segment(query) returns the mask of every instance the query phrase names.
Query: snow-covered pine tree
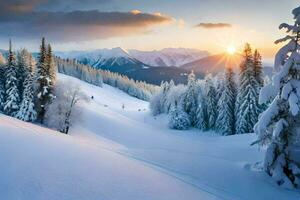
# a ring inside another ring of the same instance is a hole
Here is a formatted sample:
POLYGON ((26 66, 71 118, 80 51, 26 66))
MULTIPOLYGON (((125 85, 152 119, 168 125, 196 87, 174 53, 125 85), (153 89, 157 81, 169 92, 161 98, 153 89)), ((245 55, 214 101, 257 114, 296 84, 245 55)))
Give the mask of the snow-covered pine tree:
POLYGON ((47 50, 45 42, 45 37, 44 39, 43 37, 42 42, 40 49, 39 58, 37 64, 37 92, 36 90, 37 95, 36 102, 37 118, 43 125, 46 109, 45 111, 46 106, 50 103, 54 96, 53 95, 53 87, 52 89, 53 84, 50 82, 52 81, 50 76, 49 65, 47 62, 47 50))
POLYGON ((221 96, 219 100, 219 106, 218 110, 219 112, 217 120, 217 128, 221 134, 226 135, 233 135, 235 132, 235 111, 236 95, 237 91, 236 84, 234 78, 234 73, 231 67, 226 67, 225 79, 223 83, 224 87, 223 86, 224 89, 221 96))
POLYGON ((198 105, 196 118, 196 122, 195 126, 201 130, 202 131, 206 131, 208 128, 208 123, 207 106, 203 96, 201 95, 199 95, 198 105))
POLYGON ((194 126, 196 122, 197 108, 198 107, 197 102, 198 95, 196 89, 196 81, 194 72, 193 71, 189 74, 188 79, 187 89, 183 97, 182 102, 183 108, 184 110, 188 115, 190 119, 191 125, 194 126))
POLYGON ((5 100, 5 75, 6 65, 5 60, 2 55, 1 53, 0 56, 3 59, 0 59, 0 72, 1 76, 0 77, 0 112, 4 112, 3 111, 5 100))
POLYGON ((207 115, 208 121, 207 126, 209 130, 212 130, 216 128, 215 125, 217 118, 217 107, 218 109, 217 102, 217 92, 212 80, 211 76, 209 75, 206 80, 206 86, 205 84, 206 90, 206 103, 207 115))
POLYGON ((24 83, 24 87, 23 96, 19 111, 16 115, 16 117, 24 121, 35 121, 37 116, 37 113, 35 109, 34 98, 34 74, 35 68, 33 59, 31 54, 29 54, 27 59, 25 63, 27 63, 25 70, 26 77, 24 83))
POLYGON ((20 99, 20 101, 22 101, 24 88, 24 82, 27 75, 26 73, 26 69, 28 66, 29 58, 29 53, 26 49, 22 49, 18 52, 17 57, 17 71, 18 83, 18 87, 20 99))
POLYGON ((166 107, 165 112, 168 113, 170 112, 172 104, 168 101, 168 97, 170 93, 171 90, 173 90, 171 89, 175 87, 175 84, 173 80, 171 80, 169 84, 169 89, 167 93, 167 98, 165 104, 166 107))
POLYGON ((221 73, 217 74, 214 78, 216 83, 215 84, 217 93, 217 97, 215 98, 220 99, 221 96, 224 90, 224 80, 225 82, 224 77, 225 77, 224 73, 221 73))
POLYGON ((181 130, 185 130, 189 128, 191 126, 188 114, 183 110, 182 105, 178 104, 178 103, 176 100, 175 102, 171 107, 171 109, 169 113, 169 127, 173 129, 181 130))
POLYGON ((261 88, 262 86, 263 88, 264 82, 264 81, 262 69, 262 62, 261 58, 262 59, 260 54, 257 49, 254 52, 253 58, 254 74, 255 77, 261 88))
POLYGON ((261 110, 260 104, 259 106, 258 101, 258 96, 260 87, 254 75, 253 59, 252 52, 250 45, 246 44, 244 51, 244 60, 240 67, 240 78, 238 94, 237 99, 236 133, 238 134, 249 133, 253 132, 253 128, 257 121, 261 110))
POLYGON ((160 105, 162 113, 167 113, 167 104, 166 106, 167 100, 167 96, 170 89, 170 86, 168 82, 166 81, 167 82, 162 82, 161 85, 161 94, 162 92, 161 96, 160 105))
POLYGON ((48 43, 47 51, 46 60, 46 64, 47 62, 49 72, 49 76, 51 80, 51 85, 54 86, 56 82, 57 70, 54 62, 54 58, 51 45, 49 44, 48 43))
POLYGON ((12 116, 14 116, 18 110, 20 101, 18 86, 17 68, 16 65, 15 56, 12 50, 12 44, 10 39, 9 46, 9 51, 7 65, 5 72, 5 95, 6 97, 3 109, 6 114, 12 116))
POLYGON ((279 26, 280 29, 287 28, 288 35, 285 37, 276 41, 275 43, 289 41, 286 45, 280 49, 276 55, 275 62, 275 69, 279 72, 274 76, 272 84, 266 86, 261 90, 260 101, 262 104, 272 97, 273 101, 269 107, 261 116, 258 123, 255 126, 255 131, 258 136, 258 140, 254 143, 258 143, 261 145, 267 145, 267 149, 264 161, 264 168, 267 173, 274 178, 277 183, 286 187, 299 187, 300 183, 300 172, 299 149, 297 151, 296 147, 299 148, 300 126, 300 106, 300 53, 299 39, 300 33, 300 7, 293 9, 293 13, 295 21, 294 25, 289 25, 284 23, 279 26))

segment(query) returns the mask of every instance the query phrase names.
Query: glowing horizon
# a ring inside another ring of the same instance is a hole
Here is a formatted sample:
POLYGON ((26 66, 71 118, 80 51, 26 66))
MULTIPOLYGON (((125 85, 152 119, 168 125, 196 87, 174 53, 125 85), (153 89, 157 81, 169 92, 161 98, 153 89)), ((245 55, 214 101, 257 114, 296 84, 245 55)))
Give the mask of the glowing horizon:
POLYGON ((234 46, 236 50, 241 49, 247 42, 260 51, 264 59, 271 59, 279 47, 273 42, 284 34, 278 30, 279 23, 291 21, 291 10, 300 3, 296 0, 284 0, 276 3, 271 0, 257 1, 237 0, 228 0, 225 5, 221 0, 206 1, 202 0, 192 0, 182 1, 174 0, 171 6, 169 0, 154 0, 150 2, 145 0, 117 1, 104 0, 98 1, 88 0, 83 3, 75 0, 57 1, 37 0, 33 1, 26 0, 18 3, 6 1, 2 3, 0 18, 3 27, 0 33, 0 48, 6 49, 9 37, 13 39, 15 48, 25 47, 32 51, 38 50, 41 37, 45 36, 47 40, 53 44, 53 48, 57 51, 86 50, 120 47, 127 49, 134 49, 151 51, 166 48, 192 48, 207 51, 211 54, 223 53, 229 45, 234 46), (273 15, 280 11, 281 15, 273 15))

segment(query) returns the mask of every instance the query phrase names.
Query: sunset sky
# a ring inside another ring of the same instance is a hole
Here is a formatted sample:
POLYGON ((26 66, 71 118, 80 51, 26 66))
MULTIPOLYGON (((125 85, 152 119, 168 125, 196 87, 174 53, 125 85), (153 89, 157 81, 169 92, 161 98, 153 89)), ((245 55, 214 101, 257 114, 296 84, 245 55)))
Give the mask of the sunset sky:
POLYGON ((37 50, 40 37, 44 36, 52 43, 55 50, 82 50, 104 48, 110 48, 119 46, 128 49, 152 50, 168 47, 177 47, 194 48, 208 51, 213 54, 225 51, 228 46, 235 46, 238 50, 246 42, 250 42, 254 47, 260 49, 265 58, 271 58, 278 47, 272 44, 274 40, 284 35, 284 31, 278 31, 278 25, 282 22, 292 22, 291 10, 300 4, 297 0, 191 0, 89 0, 82 1, 78 0, 12 0, 8 1, 0 0, 0 42, 1 48, 7 48, 8 37, 12 37, 16 48, 25 46, 31 50, 37 50))

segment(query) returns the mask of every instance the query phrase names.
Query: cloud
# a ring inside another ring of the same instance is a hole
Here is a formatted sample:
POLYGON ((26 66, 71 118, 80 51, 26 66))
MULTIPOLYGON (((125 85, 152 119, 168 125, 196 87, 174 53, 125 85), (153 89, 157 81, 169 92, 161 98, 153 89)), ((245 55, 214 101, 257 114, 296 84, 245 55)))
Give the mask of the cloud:
POLYGON ((208 29, 224 28, 228 28, 232 27, 232 25, 228 23, 200 23, 197 25, 195 26, 198 27, 208 29))
MULTIPOLYGON (((101 12, 97 10, 80 10, 64 12, 58 11, 51 11, 37 10, 40 6, 50 2, 46 0, 13 0, 8 3, 6 1, 0 0, 0 36, 19 37, 32 39, 44 36, 54 41, 72 41, 76 40, 81 41, 85 41, 120 36, 124 36, 138 33, 142 33, 148 30, 152 26, 170 23, 174 20, 171 17, 156 13, 144 13, 138 10, 134 10, 129 12, 101 12)), ((64 2, 79 2, 79 0, 68 0, 64 2)), ((96 0, 88 0, 92 2, 96 0)), ((103 2, 108 0, 102 0, 103 2)))

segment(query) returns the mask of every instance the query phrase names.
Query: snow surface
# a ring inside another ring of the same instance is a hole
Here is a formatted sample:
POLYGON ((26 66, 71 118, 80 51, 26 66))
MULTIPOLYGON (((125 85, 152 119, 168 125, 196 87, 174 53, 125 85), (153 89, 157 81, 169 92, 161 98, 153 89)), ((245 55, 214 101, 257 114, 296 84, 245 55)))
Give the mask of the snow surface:
POLYGON ((134 98, 116 89, 106 85, 102 88, 88 84, 67 76, 59 75, 59 81, 72 80, 77 83, 88 96, 94 95, 94 99, 81 105, 83 109, 83 119, 75 126, 71 128, 69 136, 51 130, 2 115, 0 115, 0 199, 19 199, 32 200, 36 199, 51 200, 79 199, 116 200, 197 200, 216 199, 235 200, 284 199, 300 199, 299 191, 280 188, 273 180, 260 170, 261 166, 256 161, 262 161, 264 152, 250 145, 257 137, 253 134, 247 134, 235 136, 219 136, 212 133, 201 133, 197 130, 183 131, 177 131, 168 129, 166 116, 152 117, 148 108, 148 103, 134 98))

